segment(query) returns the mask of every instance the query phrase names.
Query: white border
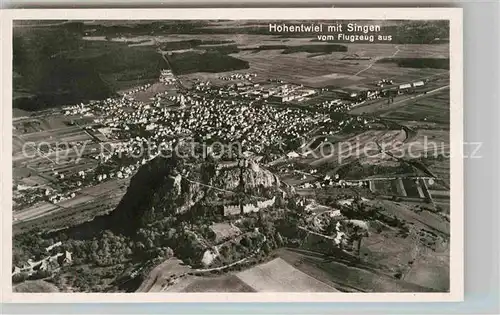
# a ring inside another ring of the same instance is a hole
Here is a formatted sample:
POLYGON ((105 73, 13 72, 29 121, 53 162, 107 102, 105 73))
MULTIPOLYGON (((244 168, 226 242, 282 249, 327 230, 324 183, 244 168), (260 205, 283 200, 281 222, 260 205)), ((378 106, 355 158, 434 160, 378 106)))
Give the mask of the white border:
POLYGON ((2 91, 1 111, 2 115, 1 127, 3 137, 0 137, 1 150, 8 154, 0 154, 0 160, 2 169, 1 180, 0 208, 2 212, 2 231, 1 235, 2 258, 0 267, 2 302, 11 303, 122 302, 423 302, 464 301, 464 219, 463 150, 463 43, 462 8, 295 8, 272 9, 42 9, 4 10, 0 12, 2 47, 0 59, 2 73, 0 84, 2 91), (450 20, 450 83, 451 87, 450 146, 452 154, 450 167, 451 195, 450 286, 450 293, 273 293, 103 293, 12 293, 11 277, 12 235, 12 193, 11 189, 12 169, 12 129, 11 125, 12 109, 12 21, 18 19, 68 19, 83 20, 87 19, 116 20, 132 19, 153 20, 166 20, 170 19, 187 20, 205 19, 292 20, 382 20, 387 19, 410 20, 450 20))

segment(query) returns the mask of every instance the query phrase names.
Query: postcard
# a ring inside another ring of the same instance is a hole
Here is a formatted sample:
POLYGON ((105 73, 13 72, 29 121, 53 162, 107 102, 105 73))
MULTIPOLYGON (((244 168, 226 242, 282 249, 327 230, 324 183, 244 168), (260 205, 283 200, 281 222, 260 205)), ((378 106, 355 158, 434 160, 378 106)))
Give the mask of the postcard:
POLYGON ((35 9, 2 11, 2 152, 2 229, 2 290, 4 302, 214 302, 459 301, 463 299, 463 216, 462 11, 454 8, 326 8, 277 8, 269 9, 35 9))

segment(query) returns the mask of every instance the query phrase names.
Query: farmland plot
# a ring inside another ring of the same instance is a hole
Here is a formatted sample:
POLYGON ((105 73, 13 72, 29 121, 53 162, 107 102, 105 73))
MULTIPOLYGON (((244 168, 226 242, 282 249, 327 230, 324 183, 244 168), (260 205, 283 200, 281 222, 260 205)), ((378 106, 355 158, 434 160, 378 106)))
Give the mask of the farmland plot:
POLYGON ((424 97, 408 102, 407 105, 397 110, 382 115, 390 119, 433 122, 441 124, 449 124, 450 116, 450 112, 449 89, 445 89, 428 97, 424 97))
POLYGON ((410 223, 416 227, 420 229, 425 229, 430 230, 441 233, 442 235, 449 236, 450 234, 450 226, 448 222, 440 216, 436 214, 426 211, 417 213, 409 206, 402 203, 395 203, 390 201, 384 200, 378 200, 374 202, 375 205, 380 206, 391 216, 395 216, 400 219, 410 223))
MULTIPOLYGON (((450 184, 450 162, 449 158, 441 161, 437 161, 429 166, 428 168, 442 180, 448 185, 450 184)), ((431 187, 428 188, 431 189, 436 190, 440 190, 438 185, 431 187)))
POLYGON ((181 292, 255 292, 254 288, 251 287, 235 275, 227 275, 222 277, 212 278, 198 278, 187 285, 181 292))
POLYGON ((145 280, 141 283, 140 287, 135 292, 161 292, 168 283, 168 280, 174 277, 177 277, 190 271, 190 268, 174 257, 166 260, 157 266, 147 275, 145 280))
POLYGON ((395 185, 396 180, 374 180, 373 183, 374 188, 376 192, 381 194, 382 195, 396 195, 398 194, 398 190, 396 186, 395 185))
POLYGON ((421 188, 419 184, 416 180, 412 179, 402 179, 404 186, 406 192, 409 197, 420 198, 424 198, 421 188))
POLYGON ((269 262, 238 273, 237 277, 258 292, 328 292, 337 291, 337 290, 313 278, 290 265, 284 260, 280 258, 277 258, 269 262))
POLYGON ((419 130, 414 138, 409 142, 405 143, 400 149, 394 150, 387 150, 395 154, 400 154, 402 152, 411 159, 420 158, 436 158, 443 155, 448 155, 450 151, 450 137, 449 130, 419 130))

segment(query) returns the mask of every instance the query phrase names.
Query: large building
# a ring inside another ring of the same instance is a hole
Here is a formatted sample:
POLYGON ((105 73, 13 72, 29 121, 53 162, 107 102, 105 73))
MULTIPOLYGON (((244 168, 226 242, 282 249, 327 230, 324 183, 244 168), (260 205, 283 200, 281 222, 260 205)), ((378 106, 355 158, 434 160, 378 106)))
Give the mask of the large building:
POLYGON ((300 101, 307 97, 314 95, 317 92, 313 89, 301 88, 297 88, 299 89, 287 90, 283 91, 279 93, 269 96, 269 100, 274 101, 276 101, 282 103, 293 101, 300 101))
POLYGON ((372 87, 364 86, 351 86, 340 89, 333 91, 342 99, 353 101, 360 101, 373 98, 380 94, 380 89, 372 87))

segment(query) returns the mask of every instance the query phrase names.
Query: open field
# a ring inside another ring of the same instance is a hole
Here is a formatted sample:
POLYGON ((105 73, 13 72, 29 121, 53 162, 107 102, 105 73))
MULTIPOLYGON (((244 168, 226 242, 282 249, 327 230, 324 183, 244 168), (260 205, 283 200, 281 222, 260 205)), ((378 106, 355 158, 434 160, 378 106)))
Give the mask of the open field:
POLYGON ((120 180, 116 179, 100 184, 80 190, 74 198, 62 201, 56 204, 44 203, 45 206, 36 205, 26 210, 20 211, 14 214, 15 221, 13 227, 13 234, 22 233, 37 228, 42 228, 48 230, 53 230, 71 226, 90 220, 97 216, 107 213, 115 208, 125 193, 129 179, 120 180))
POLYGON ((166 48, 189 50, 216 50, 216 46, 233 45, 239 52, 227 56, 250 62, 251 71, 255 70, 265 78, 283 75, 284 79, 317 86, 327 85, 346 86, 354 84, 361 80, 372 81, 383 76, 399 80, 425 77, 439 72, 426 69, 405 69, 394 66, 376 64, 377 60, 383 58, 449 58, 449 44, 400 44, 401 40, 410 41, 419 36, 396 25, 389 27, 393 33, 395 27, 402 32, 401 37, 392 44, 339 42, 335 43, 315 41, 316 34, 303 34, 296 36, 270 33, 266 24, 252 23, 247 24, 211 22, 198 22, 193 25, 187 22, 175 26, 166 23, 159 28, 157 22, 135 23, 125 26, 114 25, 110 26, 87 21, 70 23, 55 23, 48 27, 18 25, 14 30, 14 39, 16 75, 14 85, 14 94, 19 96, 15 101, 15 107, 31 110, 41 107, 47 107, 81 102, 85 100, 106 98, 123 89, 153 81, 157 78, 159 69, 165 66, 157 50, 157 45, 166 48), (347 47, 347 52, 331 52, 326 46, 341 45, 347 47), (273 50, 271 56, 259 46, 278 45, 284 49, 273 50), (371 60, 342 60, 345 56, 354 54, 371 60), (71 73, 69 69, 79 73, 73 80, 65 80, 71 73), (287 65, 294 72, 294 76, 281 72, 287 65), (197 45, 185 45, 178 42, 198 40, 197 45), (39 73, 51 73, 51 80, 45 80, 39 73), (320 77, 331 73, 339 74, 338 78, 320 77), (263 58, 271 66, 266 68, 259 58, 263 58), (32 56, 39 56, 37 60, 31 60, 32 56))
MULTIPOLYGON (((162 83, 153 83, 149 88, 144 91, 140 91, 136 93, 135 92, 132 96, 135 100, 146 103, 150 103, 152 102, 150 98, 154 97, 156 94, 166 92, 168 91, 170 93, 175 90, 173 86, 169 86, 162 83)), ((126 92, 124 91, 119 91, 122 92, 126 92)))
POLYGON ((433 122, 441 124, 449 124, 450 114, 450 99, 449 101, 450 94, 449 87, 433 94, 429 97, 416 99, 399 109, 382 115, 390 119, 405 121, 410 120, 433 122))
MULTIPOLYGON (((447 291, 449 287, 449 244, 447 230, 448 223, 439 216, 427 211, 414 212, 415 205, 411 206, 405 203, 384 202, 373 199, 370 203, 381 205, 384 212, 391 217, 395 217, 406 223, 409 229, 407 234, 402 234, 400 229, 386 225, 379 221, 373 221, 370 225, 368 236, 364 237, 361 245, 359 259, 342 257, 343 255, 335 252, 330 255, 331 259, 326 258, 316 259, 315 264, 318 267, 328 271, 328 277, 338 284, 342 284, 361 291, 375 287, 377 291, 402 291, 394 288, 400 287, 416 291, 422 290, 427 291, 447 291), (419 274, 423 275, 421 279, 417 279, 419 274), (349 270, 345 270, 347 264, 349 270)), ((309 264, 303 263, 310 270, 308 274, 314 274, 315 270, 311 266, 313 256, 309 255, 305 260, 309 264)), ((312 246, 313 242, 307 245, 312 246)))
POLYGON ((450 159, 445 159, 443 160, 434 160, 428 167, 429 170, 435 174, 439 178, 433 184, 427 183, 427 185, 429 192, 434 204, 445 213, 448 214, 450 213, 450 159))
MULTIPOLYGON (((13 165, 14 169, 13 174, 14 183, 27 183, 31 182, 40 184, 42 185, 51 182, 57 185, 65 185, 64 181, 55 180, 54 173, 56 172, 65 176, 66 178, 80 171, 94 169, 97 165, 97 161, 88 157, 84 157, 78 160, 77 157, 76 152, 69 151, 69 153, 60 154, 58 158, 57 155, 44 155, 44 157, 39 157, 31 158, 23 156, 21 160, 15 161, 13 165)), ((86 150, 90 150, 90 146, 87 147, 86 150)))
POLYGON ((358 158, 364 158, 367 156, 376 157, 379 150, 376 143, 384 144, 386 148, 391 148, 391 143, 396 142, 403 142, 406 138, 405 132, 401 130, 369 130, 342 140, 337 143, 328 143, 320 145, 314 152, 315 153, 307 157, 306 162, 315 167, 319 166, 325 163, 336 162, 346 163, 358 158))
POLYGON ((229 239, 233 239, 238 236, 242 233, 241 230, 232 224, 230 223, 225 222, 221 223, 215 223, 210 226, 210 229, 215 233, 216 237, 215 242, 216 244, 222 241, 229 239))
POLYGON ((61 141, 82 141, 91 139, 86 131, 82 130, 82 128, 78 126, 64 126, 64 127, 52 129, 47 129, 42 131, 27 133, 18 136, 18 137, 27 142, 38 142, 43 140, 48 142, 61 141))
POLYGON ((34 205, 34 206, 24 210, 16 211, 13 216, 13 220, 16 221, 24 221, 33 219, 42 215, 45 215, 49 213, 55 211, 60 210, 62 209, 58 206, 52 203, 46 202, 42 202, 40 203, 34 205))
MULTIPOLYGON (((49 111, 36 117, 18 119, 14 121, 13 139, 13 185, 24 185, 28 187, 13 191, 15 200, 24 199, 23 195, 30 197, 30 189, 38 189, 37 195, 47 188, 66 191, 69 183, 59 178, 63 176, 67 179, 78 172, 94 169, 98 163, 94 157, 102 150, 95 137, 78 125, 69 125, 70 119, 53 111, 49 111)), ((111 181, 97 186, 80 189, 74 198, 54 204, 45 202, 39 203, 31 201, 15 204, 16 208, 26 207, 14 213, 14 234, 37 227, 46 227, 50 229, 55 229, 89 220, 95 215, 105 213, 114 207, 121 197, 123 190, 118 181, 111 181)), ((76 119, 82 122, 86 124, 85 119, 76 119)))
POLYGON ((380 265, 394 275, 405 281, 440 291, 446 291, 449 287, 449 254, 448 243, 444 241, 436 241, 435 248, 430 248, 422 243, 427 242, 419 239, 425 237, 423 233, 411 232, 406 238, 399 235, 394 231, 387 230, 381 233, 370 233, 370 236, 364 239, 360 253, 363 259, 380 265), (422 278, 418 277, 422 274, 422 278))
MULTIPOLYGON (((13 138, 13 164, 14 168, 23 167, 34 168, 39 172, 44 172, 42 168, 53 170, 59 168, 63 169, 69 165, 61 166, 68 163, 75 162, 78 155, 83 158, 80 162, 84 162, 86 157, 99 152, 100 147, 91 134, 80 126, 68 126, 69 119, 58 114, 53 115, 36 118, 32 118, 19 120, 14 123, 13 138), (76 143, 85 144, 85 146, 71 146, 76 143)), ((78 163, 73 163, 73 167, 83 167, 78 163)))
POLYGON ((259 292, 328 292, 337 291, 337 290, 319 281, 296 269, 281 258, 277 258, 269 262, 254 267, 248 270, 238 273, 237 277, 243 281, 255 290, 259 292))
MULTIPOLYGON (((445 159, 441 161, 433 161, 433 162, 428 168, 441 179, 449 186, 450 184, 450 161, 449 159, 445 159)), ((436 188, 429 188, 432 189, 438 189, 436 188)))
POLYGON ((449 291, 450 284, 449 261, 450 260, 449 253, 447 249, 440 250, 439 252, 433 251, 428 248, 421 248, 417 259, 405 276, 403 280, 435 289, 442 292, 446 292, 449 291))
POLYGON ((243 281, 238 277, 234 275, 229 274, 221 277, 216 277, 196 278, 183 289, 182 292, 255 292, 254 288, 253 288, 243 281))
POLYGON ((389 214, 410 223, 417 228, 422 229, 430 230, 443 236, 444 237, 449 237, 450 233, 450 224, 440 216, 436 214, 427 211, 423 211, 419 213, 415 212, 413 207, 408 206, 403 203, 398 203, 386 200, 375 200, 370 203, 380 206, 389 214))
POLYGON ((14 183, 18 183, 23 184, 29 186, 35 186, 42 187, 46 186, 46 185, 51 182, 47 179, 50 177, 43 177, 36 175, 33 174, 29 175, 32 171, 30 169, 26 168, 16 168, 13 180, 14 183))
POLYGON ((24 293, 50 293, 59 292, 59 290, 56 286, 51 283, 47 282, 43 280, 30 280, 13 286, 13 292, 24 293))
POLYGON ((327 256, 317 253, 304 250, 280 250, 279 256, 293 266, 298 269, 337 288, 339 290, 349 292, 429 292, 434 290, 394 278, 386 274, 378 272, 368 266, 369 264, 354 260, 354 257, 348 258, 332 256, 327 256))
POLYGON ((203 277, 197 276, 187 275, 177 280, 172 284, 163 288, 161 291, 170 293, 173 292, 179 293, 208 292, 239 292, 243 293, 248 292, 255 292, 255 290, 249 286, 235 275, 230 273, 224 275, 203 277))
MULTIPOLYGON (((47 131, 56 129, 60 129, 68 127, 66 123, 66 119, 61 115, 54 114, 52 115, 44 115, 40 117, 22 117, 14 120, 13 125, 13 129, 17 131, 19 134, 34 133, 43 131, 47 131)), ((23 112, 27 113, 32 114, 32 113, 25 111, 23 112)))
POLYGON ((442 155, 449 155, 450 151, 450 134, 449 130, 430 130, 420 129, 416 134, 411 141, 405 143, 399 148, 387 151, 397 154, 402 151, 405 152, 405 156, 413 159, 418 158, 436 158, 442 155))
POLYGON ((82 158, 76 164, 74 159, 59 165, 53 163, 54 160, 50 160, 43 158, 38 158, 28 165, 22 166, 15 166, 13 174, 15 183, 26 183, 30 182, 39 183, 43 185, 49 182, 53 183, 57 187, 63 187, 67 184, 64 180, 56 179, 53 172, 64 175, 66 178, 80 171, 94 169, 97 165, 96 159, 82 158), (41 177, 41 180, 37 179, 41 177))
MULTIPOLYGON (((316 87, 327 86, 346 87, 363 83, 373 84, 381 78, 390 78, 398 82, 404 83, 447 73, 445 70, 433 69, 423 69, 402 68, 392 64, 375 64, 377 57, 390 57, 396 53, 406 57, 416 57, 420 58, 427 57, 437 57, 448 56, 448 45, 433 45, 428 53, 427 47, 417 49, 411 45, 406 46, 387 44, 345 44, 348 48, 348 52, 335 52, 314 57, 314 54, 298 53, 283 55, 282 50, 248 51, 241 51, 233 56, 250 62, 250 71, 258 74, 258 78, 266 79, 275 77, 282 78, 286 81, 293 82, 316 87), (370 57, 370 60, 341 60, 347 55, 356 54, 363 57, 370 57)), ((302 39, 292 38, 286 45, 291 45, 302 39)))
MULTIPOLYGON (((386 98, 368 101, 361 105, 354 108, 349 112, 352 114, 376 114, 383 117, 385 114, 389 114, 413 104, 424 99, 432 99, 433 96, 449 89, 449 80, 438 81, 427 84, 425 89, 412 94, 405 94, 394 97, 394 102, 388 104, 386 98)), ((422 117, 422 122, 423 120, 425 117, 422 117)), ((446 77, 450 77, 447 74, 446 77)), ((433 121, 429 121, 430 124, 433 121)))
POLYGON ((56 230, 76 225, 91 220, 95 217, 109 212, 115 209, 121 198, 121 196, 112 196, 108 197, 100 197, 96 200, 92 200, 81 204, 75 205, 71 208, 62 208, 61 211, 55 211, 31 220, 23 221, 13 225, 13 234, 20 234, 38 228, 49 231, 52 230, 56 230))
MULTIPOLYGON (((418 49, 416 54, 414 44, 405 46, 388 44, 342 44, 348 47, 348 52, 335 52, 320 55, 304 52, 298 52, 290 54, 283 54, 284 50, 276 46, 276 39, 271 36, 253 35, 243 35, 236 37, 222 37, 213 35, 213 39, 228 39, 235 43, 241 49, 246 49, 230 55, 250 63, 250 71, 258 74, 257 81, 264 81, 271 78, 279 78, 287 81, 304 84, 308 86, 335 86, 342 87, 364 83, 369 83, 373 84, 382 77, 390 77, 400 82, 405 82, 434 76, 447 72, 434 69, 419 69, 401 68, 396 65, 389 64, 385 65, 375 65, 376 57, 388 57, 398 53, 405 57, 424 57, 431 58, 448 56, 447 45, 428 45, 432 46, 428 53, 426 49, 418 49), (373 58, 373 60, 342 60, 348 54, 357 54, 361 56, 373 58), (259 46, 267 47, 273 45, 276 49, 258 49, 259 46), (362 75, 354 75, 363 70, 362 75), (288 71, 293 68, 293 72, 288 71)), ((284 47, 297 47, 308 43, 302 38, 280 39, 286 41, 284 47)), ((175 40, 206 39, 206 37, 193 35, 180 36, 175 40)), ((216 84, 218 75, 204 74, 216 84)), ((326 43, 319 43, 315 45, 326 47, 326 43)), ((185 76, 188 80, 197 74, 185 76)))

